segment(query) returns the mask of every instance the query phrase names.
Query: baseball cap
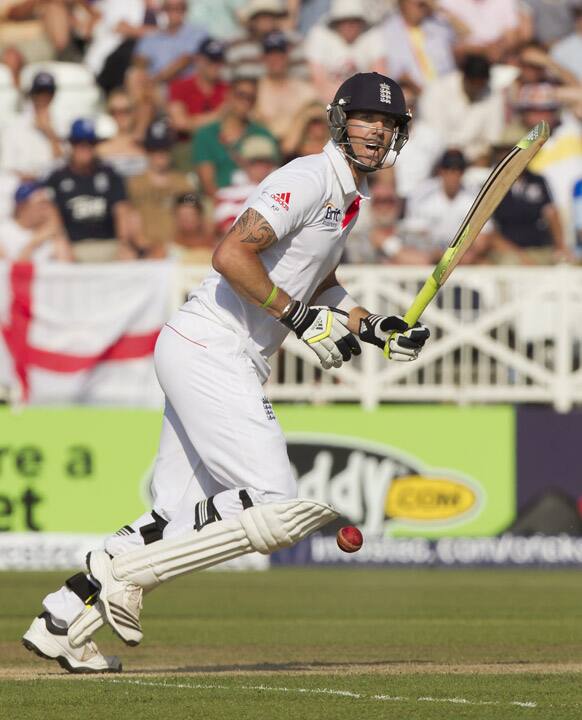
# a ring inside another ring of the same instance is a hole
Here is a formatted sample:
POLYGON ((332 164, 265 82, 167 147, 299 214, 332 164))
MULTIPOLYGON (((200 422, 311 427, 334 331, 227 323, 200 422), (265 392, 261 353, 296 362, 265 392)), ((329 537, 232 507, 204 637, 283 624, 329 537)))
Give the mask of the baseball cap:
POLYGON ((41 71, 36 73, 32 81, 29 93, 34 94, 46 92, 54 93, 56 90, 56 85, 54 77, 51 73, 45 71, 41 71))
POLYGON ((198 53, 215 62, 220 62, 224 60, 224 45, 220 42, 212 38, 208 38, 203 41, 199 48, 198 53))
POLYGON ((285 34, 280 31, 272 31, 265 36, 262 43, 265 53, 272 52, 286 52, 289 46, 289 42, 285 34))
POLYGON ((367 18, 362 0, 333 0, 327 18, 328 25, 339 21, 349 19, 359 19, 367 23, 367 18))
POLYGON ((282 17, 288 14, 287 8, 286 7, 281 0, 250 0, 245 7, 243 7, 240 13, 241 17, 244 22, 247 22, 257 15, 260 14, 268 14, 282 17))
POLYGON ((467 168, 467 163, 464 155, 461 150, 455 149, 448 149, 442 155, 438 163, 438 167, 444 169, 457 169, 463 171, 467 168))
POLYGON ((260 160, 269 160, 277 163, 279 160, 279 154, 278 149, 274 141, 265 136, 251 135, 243 141, 240 150, 240 156, 247 161, 260 160))
POLYGON ((151 123, 147 130, 143 144, 146 150, 167 150, 171 148, 174 143, 174 136, 166 120, 160 119, 151 123))
POLYGON ((41 183, 34 181, 28 181, 20 184, 17 188, 14 195, 14 201, 16 205, 26 202, 36 191, 41 189, 44 187, 41 183))
POLYGON ((68 139, 71 144, 82 143, 88 143, 95 144, 99 141, 95 129, 95 125, 93 120, 88 118, 81 118, 76 120, 72 123, 68 139))

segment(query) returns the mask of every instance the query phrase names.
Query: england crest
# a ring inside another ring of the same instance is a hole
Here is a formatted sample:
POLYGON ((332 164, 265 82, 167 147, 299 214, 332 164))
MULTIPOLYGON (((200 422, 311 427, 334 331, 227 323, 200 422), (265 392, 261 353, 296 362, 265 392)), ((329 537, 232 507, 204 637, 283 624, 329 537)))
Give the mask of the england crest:
POLYGON ((391 104, 391 90, 390 86, 386 83, 380 83, 379 87, 380 89, 380 102, 384 103, 391 104))

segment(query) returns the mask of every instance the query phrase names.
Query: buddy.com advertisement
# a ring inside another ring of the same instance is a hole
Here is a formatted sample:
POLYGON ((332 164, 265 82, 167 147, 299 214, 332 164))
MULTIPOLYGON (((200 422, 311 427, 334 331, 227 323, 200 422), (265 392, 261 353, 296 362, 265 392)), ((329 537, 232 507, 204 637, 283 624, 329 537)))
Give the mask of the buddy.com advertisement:
MULTIPOLYGON (((582 564, 582 520, 577 478, 560 474, 558 486, 548 454, 552 445, 540 443, 540 427, 547 433, 555 418, 549 410, 542 417, 506 406, 474 407, 391 405, 368 411, 352 405, 313 407, 281 404, 274 411, 287 437, 290 462, 297 479, 299 495, 332 504, 341 514, 337 521, 297 546, 271 557, 272 564, 298 563, 396 565, 551 565, 582 564), (356 525, 364 533, 364 547, 350 556, 337 550, 335 533, 343 525, 356 525), (534 453, 536 463, 526 462, 534 453)), ((46 569, 76 566, 101 539, 144 512, 150 506, 149 487, 161 422, 159 411, 91 408, 31 408, 17 413, 4 408, 0 413, 0 569, 46 569)), ((582 430, 582 415, 573 413, 556 419, 559 437, 567 438, 582 430)))

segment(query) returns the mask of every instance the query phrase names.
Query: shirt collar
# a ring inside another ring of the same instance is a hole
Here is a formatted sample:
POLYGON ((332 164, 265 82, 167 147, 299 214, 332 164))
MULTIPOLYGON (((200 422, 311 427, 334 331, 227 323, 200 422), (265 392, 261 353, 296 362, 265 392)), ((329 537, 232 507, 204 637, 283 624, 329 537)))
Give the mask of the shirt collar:
POLYGON ((363 178, 360 188, 357 188, 351 171, 348 162, 339 148, 333 140, 329 140, 324 147, 323 151, 329 159, 341 185, 343 191, 346 196, 359 195, 365 199, 369 199, 369 192, 367 178, 363 178))

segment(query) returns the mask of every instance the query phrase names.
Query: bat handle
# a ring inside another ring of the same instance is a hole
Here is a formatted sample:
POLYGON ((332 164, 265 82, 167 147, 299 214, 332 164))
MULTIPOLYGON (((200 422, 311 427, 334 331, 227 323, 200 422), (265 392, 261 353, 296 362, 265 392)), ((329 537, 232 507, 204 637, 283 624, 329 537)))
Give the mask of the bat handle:
MULTIPOLYGON (((411 305, 403 317, 410 328, 415 325, 428 305, 435 296, 438 290, 438 286, 432 274, 426 281, 423 286, 414 299, 411 305)), ((384 347, 384 357, 390 358, 390 341, 397 332, 393 332, 388 337, 384 347)))

